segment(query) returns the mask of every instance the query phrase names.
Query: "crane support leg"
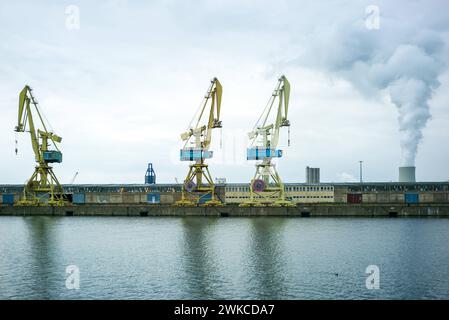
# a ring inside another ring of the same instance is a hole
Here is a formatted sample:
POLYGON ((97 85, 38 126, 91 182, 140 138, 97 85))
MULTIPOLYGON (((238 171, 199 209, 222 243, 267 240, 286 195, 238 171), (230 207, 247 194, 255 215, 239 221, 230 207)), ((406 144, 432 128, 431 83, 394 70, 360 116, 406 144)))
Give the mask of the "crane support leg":
POLYGON ((242 207, 253 206, 295 206, 291 201, 286 200, 285 195, 285 187, 275 167, 270 161, 266 163, 258 164, 256 166, 256 172, 249 186, 250 194, 250 200, 241 204, 242 207), (264 190, 258 191, 254 190, 254 182, 260 179, 266 182, 264 190), (272 183, 269 182, 271 177, 272 183))
POLYGON ((63 189, 50 166, 44 164, 36 167, 33 174, 25 186, 22 199, 17 202, 16 205, 21 206, 44 206, 48 205, 57 206, 63 206, 69 204, 65 197, 63 189))
POLYGON ((189 171, 182 187, 182 196, 181 200, 176 202, 175 205, 180 206, 195 206, 201 203, 205 206, 219 206, 223 203, 215 198, 215 185, 212 178, 208 168, 208 165, 203 162, 199 162, 201 163, 196 163, 189 166, 189 171), (206 197, 206 198, 210 197, 210 200, 203 201, 201 200, 206 197), (203 177, 206 181, 206 183, 203 182, 203 177))

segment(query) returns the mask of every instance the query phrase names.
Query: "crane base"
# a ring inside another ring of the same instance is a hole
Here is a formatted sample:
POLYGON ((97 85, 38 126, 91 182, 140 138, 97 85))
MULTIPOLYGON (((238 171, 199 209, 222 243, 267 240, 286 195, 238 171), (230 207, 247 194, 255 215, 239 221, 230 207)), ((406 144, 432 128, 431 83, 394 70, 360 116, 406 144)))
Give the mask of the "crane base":
POLYGON ((52 201, 50 200, 46 202, 40 201, 37 199, 33 200, 27 199, 23 199, 18 201, 13 205, 16 206, 54 206, 61 207, 70 205, 71 204, 67 201, 56 200, 52 201))
POLYGON ((183 199, 183 200, 176 201, 174 204, 174 206, 187 207, 197 206, 196 205, 196 203, 192 201, 183 199))
POLYGON ((14 206, 40 206, 47 205, 44 203, 39 203, 39 201, 35 200, 20 200, 15 203, 14 202, 14 206))
POLYGON ((270 204, 266 203, 260 201, 247 201, 240 204, 239 203, 239 207, 264 207, 269 205, 270 204))
POLYGON ((294 207, 296 206, 293 202, 285 200, 278 200, 273 203, 269 204, 269 206, 276 207, 294 207))
POLYGON ((208 207, 213 207, 224 206, 224 204, 220 201, 216 200, 212 200, 202 203, 192 201, 183 199, 185 200, 180 200, 176 202, 175 202, 174 206, 183 207, 195 207, 199 206, 208 207))
POLYGON ((209 207, 213 207, 224 206, 224 205, 221 201, 217 200, 209 200, 211 201, 207 201, 204 203, 200 205, 202 206, 209 207))
POLYGON ((276 200, 278 201, 270 202, 250 201, 244 202, 240 204, 239 203, 239 207, 293 207, 297 206, 293 203, 289 201, 283 200, 276 200))

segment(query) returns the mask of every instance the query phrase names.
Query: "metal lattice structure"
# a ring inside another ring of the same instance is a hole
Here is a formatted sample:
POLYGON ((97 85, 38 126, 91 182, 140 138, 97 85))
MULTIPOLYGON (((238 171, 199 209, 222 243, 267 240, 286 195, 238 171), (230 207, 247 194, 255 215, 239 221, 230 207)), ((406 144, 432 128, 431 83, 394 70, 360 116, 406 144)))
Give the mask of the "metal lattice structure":
MULTIPOLYGON (((26 184, 23 191, 23 197, 15 205, 19 205, 44 206, 49 205, 62 206, 67 204, 63 189, 52 169, 51 163, 62 163, 62 154, 56 145, 62 141, 61 137, 47 130, 42 112, 38 109, 38 104, 32 93, 32 89, 26 85, 19 94, 18 122, 15 128, 15 132, 26 132, 30 133, 32 148, 35 156, 36 166, 33 174, 26 184), (33 111, 37 114, 42 128, 38 129, 35 124, 33 117, 33 111), (57 150, 50 150, 51 145, 57 150)), ((16 155, 18 149, 16 145, 16 155)))
POLYGON ((218 79, 213 78, 197 114, 194 117, 186 132, 181 134, 181 138, 185 143, 184 147, 180 151, 180 160, 194 162, 189 165, 189 170, 182 186, 182 199, 175 204, 179 206, 189 206, 201 204, 212 206, 223 204, 215 195, 215 185, 209 170, 208 166, 205 162, 206 159, 212 158, 213 152, 209 150, 212 139, 212 130, 216 128, 221 128, 222 126, 220 119, 222 92, 222 86, 218 79), (206 107, 210 103, 209 111, 205 123, 201 121, 206 118, 206 107), (187 146, 190 142, 192 146, 187 146))
MULTIPOLYGON (((272 158, 278 158, 282 157, 282 150, 277 149, 281 127, 290 127, 290 121, 287 119, 290 95, 290 83, 283 74, 278 80, 276 87, 271 96, 265 108, 256 123, 253 129, 248 135, 251 143, 247 151, 247 160, 253 160, 257 161, 255 174, 250 183, 250 199, 241 205, 244 206, 258 206, 262 205, 281 206, 288 206, 293 205, 290 201, 286 200, 285 193, 285 188, 280 176, 275 166, 272 162, 272 158), (269 118, 273 113, 274 119, 269 118), (277 100, 277 108, 274 106, 277 100)), ((290 144, 290 137, 287 142, 290 144)))

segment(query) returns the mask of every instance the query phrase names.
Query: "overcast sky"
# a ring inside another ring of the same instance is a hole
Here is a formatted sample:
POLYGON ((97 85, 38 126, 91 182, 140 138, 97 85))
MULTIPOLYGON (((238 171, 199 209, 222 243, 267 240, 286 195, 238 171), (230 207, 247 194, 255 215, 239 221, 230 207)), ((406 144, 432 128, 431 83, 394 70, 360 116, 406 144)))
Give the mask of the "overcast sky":
POLYGON ((287 146, 287 131, 281 132, 280 147, 285 152, 277 166, 285 182, 304 182, 306 166, 321 167, 321 181, 352 181, 358 179, 358 160, 364 160, 364 181, 395 181, 408 143, 419 140, 416 158, 417 179, 423 181, 449 181, 449 73, 447 68, 449 19, 447 1, 262 1, 229 0, 201 1, 115 1, 3 1, 0 5, 0 143, 1 152, 0 183, 24 183, 33 172, 34 160, 28 133, 19 134, 19 154, 14 153, 15 127, 17 120, 18 93, 26 83, 30 85, 55 133, 62 136, 63 163, 54 166, 61 183, 68 183, 78 170, 77 183, 143 183, 147 162, 153 162, 159 184, 183 180, 189 163, 179 161, 180 135, 186 128, 203 97, 211 78, 217 77, 223 85, 222 132, 215 130, 212 145, 214 157, 209 163, 213 177, 226 177, 228 182, 248 182, 254 174, 254 163, 245 161, 246 134, 256 121, 281 74, 287 75, 292 87, 289 116, 291 123, 291 147, 287 146))

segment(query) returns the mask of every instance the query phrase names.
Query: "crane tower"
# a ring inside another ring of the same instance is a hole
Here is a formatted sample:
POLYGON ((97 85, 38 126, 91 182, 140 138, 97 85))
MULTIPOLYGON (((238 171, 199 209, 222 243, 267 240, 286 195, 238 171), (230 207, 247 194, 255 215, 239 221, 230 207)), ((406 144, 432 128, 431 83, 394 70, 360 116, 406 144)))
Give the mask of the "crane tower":
POLYGON ((212 138, 212 130, 216 128, 221 128, 220 114, 222 94, 222 86, 217 78, 213 78, 204 98, 197 113, 194 117, 186 132, 181 134, 181 139, 185 142, 184 146, 180 151, 180 160, 194 162, 189 165, 189 170, 182 186, 182 196, 181 200, 176 202, 176 206, 191 206, 199 204, 203 204, 207 206, 213 206, 222 205, 221 201, 217 199, 215 192, 215 185, 205 160, 213 157, 213 151, 209 150, 212 138), (205 112, 210 101, 209 113, 204 124, 201 120, 206 117, 205 112))
MULTIPOLYGON (((256 123, 253 129, 248 135, 250 142, 250 146, 247 150, 247 160, 253 160, 257 161, 255 174, 250 183, 250 200, 243 203, 240 206, 258 206, 262 205, 279 206, 294 206, 291 201, 286 200, 285 193, 285 187, 276 169, 275 164, 272 163, 272 159, 282 157, 282 150, 277 149, 281 127, 286 127, 290 128, 290 123, 287 118, 290 94, 290 83, 283 74, 278 80, 277 85, 266 106, 256 123), (274 111, 274 120, 270 121, 270 114, 274 111), (277 106, 274 105, 276 100, 278 101, 277 106)), ((288 137, 288 144, 290 144, 290 137, 288 137)))
POLYGON ((15 128, 15 132, 29 132, 31 139, 31 143, 37 165, 33 174, 24 187, 23 196, 15 205, 40 206, 44 206, 48 205, 57 206, 62 206, 68 203, 62 187, 59 182, 50 165, 52 163, 62 163, 62 154, 58 148, 57 144, 61 142, 62 138, 52 132, 48 131, 44 121, 45 118, 39 109, 38 104, 32 93, 32 89, 26 85, 22 90, 19 95, 18 122, 15 128), (37 128, 33 118, 33 109, 41 124, 42 128, 37 128), (55 150, 50 149, 52 144, 55 150))

